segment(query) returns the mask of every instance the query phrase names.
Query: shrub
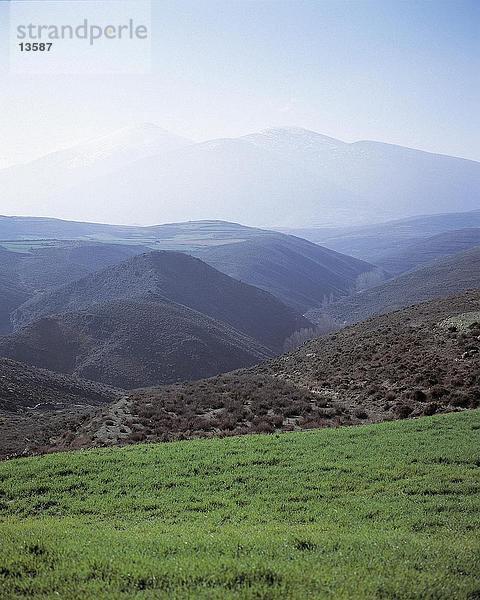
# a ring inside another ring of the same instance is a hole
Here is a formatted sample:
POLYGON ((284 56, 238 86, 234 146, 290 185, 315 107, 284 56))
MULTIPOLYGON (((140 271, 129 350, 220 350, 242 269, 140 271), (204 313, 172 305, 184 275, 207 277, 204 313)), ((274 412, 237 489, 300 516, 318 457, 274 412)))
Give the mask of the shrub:
POLYGON ((395 411, 397 415, 400 419, 406 418, 413 412, 413 408, 407 404, 397 404, 395 408, 395 411))
POLYGON ((425 402, 427 399, 427 395, 422 390, 418 389, 413 392, 413 399, 418 402, 425 402))
POLYGON ((363 420, 368 418, 368 414, 365 410, 361 409, 358 409, 354 411, 354 415, 358 418, 363 420))

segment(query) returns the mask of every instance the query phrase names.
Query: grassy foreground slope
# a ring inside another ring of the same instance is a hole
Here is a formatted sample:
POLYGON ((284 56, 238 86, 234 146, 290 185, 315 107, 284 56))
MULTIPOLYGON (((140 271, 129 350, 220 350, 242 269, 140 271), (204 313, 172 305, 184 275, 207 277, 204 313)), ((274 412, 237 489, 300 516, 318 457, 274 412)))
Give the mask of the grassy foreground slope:
POLYGON ((480 476, 480 411, 465 412, 361 427, 285 434, 190 441, 60 454, 5 462, 0 465, 0 597, 81 598, 432 598, 478 598, 480 593, 480 476))

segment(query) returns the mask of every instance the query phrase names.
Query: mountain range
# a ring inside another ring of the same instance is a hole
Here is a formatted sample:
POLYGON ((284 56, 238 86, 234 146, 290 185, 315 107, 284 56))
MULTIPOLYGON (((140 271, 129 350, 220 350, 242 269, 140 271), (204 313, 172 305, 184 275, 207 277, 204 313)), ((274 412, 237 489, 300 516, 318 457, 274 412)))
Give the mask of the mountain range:
POLYGON ((338 229, 333 236, 378 243, 375 265, 291 235, 218 221, 178 223, 145 228, 69 222, 49 219, 2 218, 0 227, 10 237, 0 245, 0 296, 3 321, 0 348, 0 452, 3 456, 21 452, 172 439, 199 435, 234 434, 355 424, 476 406, 480 382, 476 376, 480 315, 478 291, 480 276, 480 240, 473 213, 433 215, 362 228, 338 229), (328 329, 359 322, 331 334, 304 341, 328 329), (284 347, 293 351, 279 357, 284 347))
POLYGON ((228 275, 266 290, 301 313, 321 305, 325 299, 346 294, 355 288, 358 275, 377 269, 374 265, 332 251, 291 235, 219 221, 205 221, 170 224, 148 227, 122 227, 92 223, 72 222, 50 219, 0 217, 0 239, 5 247, 0 247, 4 257, 2 269, 8 275, 3 286, 0 280, 0 290, 6 295, 13 292, 6 284, 18 286, 18 294, 3 302, 5 313, 0 322, 2 332, 11 330, 10 313, 32 295, 75 280, 104 267, 122 262, 125 258, 154 249, 178 250, 198 257, 228 275))
POLYGON ((369 222, 426 213, 449 211, 455 204, 462 212, 478 207, 478 191, 480 187, 480 163, 372 141, 348 143, 300 128, 277 128, 235 138, 225 138, 196 143, 180 138, 152 125, 140 125, 47 156, 29 163, 0 170, 0 186, 3 210, 12 214, 55 214, 88 220, 149 223, 210 218, 236 220, 255 225, 296 226, 369 222))

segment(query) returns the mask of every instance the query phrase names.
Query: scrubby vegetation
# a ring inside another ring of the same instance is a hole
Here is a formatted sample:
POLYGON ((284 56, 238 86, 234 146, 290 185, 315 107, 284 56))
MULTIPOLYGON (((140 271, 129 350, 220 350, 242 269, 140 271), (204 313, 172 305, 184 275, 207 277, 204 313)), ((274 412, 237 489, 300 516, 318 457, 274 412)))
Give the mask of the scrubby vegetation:
POLYGON ((333 335, 309 342, 295 353, 281 357, 257 368, 258 372, 272 373, 297 385, 302 385, 321 394, 337 394, 374 418, 378 418, 382 411, 394 418, 433 413, 458 408, 474 408, 480 404, 480 321, 477 317, 480 301, 480 291, 471 291, 460 296, 430 302, 378 317, 345 329, 333 335), (464 322, 469 326, 459 326, 464 322))
MULTIPOLYGON (((112 404, 58 420, 55 425, 49 424, 48 435, 42 433, 40 425, 36 426, 28 446, 28 452, 40 452, 58 449, 164 441, 189 438, 264 433, 361 424, 476 408, 480 403, 480 323, 476 316, 480 305, 480 292, 470 292, 458 297, 427 303, 374 319, 307 342, 295 351, 251 368, 218 375, 209 379, 127 392, 122 398, 112 404)), ((17 452, 24 452, 26 445, 17 443, 17 452)))
POLYGON ((349 422, 341 403, 330 403, 305 389, 299 388, 271 377, 241 372, 235 372, 206 380, 156 389, 132 392, 129 396, 92 414, 86 414, 64 426, 54 442, 53 446, 36 449, 40 451, 56 448, 74 448, 132 443, 147 441, 167 441, 197 437, 228 436, 252 433, 269 433, 317 427, 337 426, 343 422, 349 422))
POLYGON ((40 447, 47 447, 56 436, 67 427, 69 422, 76 422, 81 414, 88 414, 93 407, 118 400, 122 396, 120 391, 103 385, 35 368, 10 360, 0 358, 0 459, 13 455, 29 453, 40 447))
POLYGON ((85 598, 396 598, 475 599, 479 593, 480 545, 478 534, 480 507, 479 455, 480 413, 470 412, 356 428, 185 442, 63 454, 0 463, 0 596, 4 598, 38 597, 85 598))

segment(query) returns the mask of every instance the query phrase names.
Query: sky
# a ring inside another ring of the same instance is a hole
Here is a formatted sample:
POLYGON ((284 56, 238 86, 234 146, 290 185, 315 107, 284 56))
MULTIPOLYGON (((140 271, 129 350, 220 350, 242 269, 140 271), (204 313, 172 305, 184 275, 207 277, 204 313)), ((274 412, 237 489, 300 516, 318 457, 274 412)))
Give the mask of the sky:
POLYGON ((154 0, 152 7, 152 64, 150 73, 116 74, 14 74, 9 71, 6 46, 8 2, 0 2, 1 51, 6 59, 0 61, 0 164, 23 161, 123 127, 150 121, 173 132, 199 141, 219 137, 236 136, 271 127, 299 126, 347 141, 377 140, 480 161, 480 2, 476 0, 349 0, 312 1, 302 0, 154 0))

